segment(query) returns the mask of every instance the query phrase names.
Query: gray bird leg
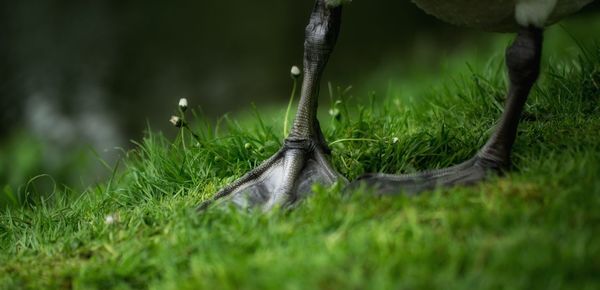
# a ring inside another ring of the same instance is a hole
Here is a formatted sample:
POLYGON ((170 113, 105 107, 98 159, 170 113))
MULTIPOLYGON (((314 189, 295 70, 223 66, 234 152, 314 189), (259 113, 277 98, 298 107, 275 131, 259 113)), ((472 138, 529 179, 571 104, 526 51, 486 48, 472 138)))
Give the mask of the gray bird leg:
POLYGON ((349 189, 365 185, 375 190, 376 194, 396 194, 400 193, 413 194, 439 187, 448 187, 458 185, 470 185, 481 181, 492 174, 498 174, 507 169, 511 166, 511 150, 515 141, 520 117, 529 94, 539 75, 543 38, 543 30, 538 28, 530 27, 521 29, 512 45, 506 50, 506 63, 510 81, 505 109, 493 135, 478 153, 471 159, 461 164, 448 168, 407 175, 370 174, 364 176, 353 182, 349 189))
POLYGON ((320 80, 324 69, 338 37, 341 21, 342 7, 328 7, 324 0, 317 0, 311 14, 309 23, 306 27, 304 61, 304 77, 298 111, 291 131, 282 148, 269 159, 253 170, 220 191, 210 200, 200 205, 199 209, 205 208, 215 201, 220 200, 232 202, 242 208, 258 207, 266 211, 278 206, 289 207, 310 194, 313 183, 320 183, 327 186, 332 184, 339 180, 346 181, 332 166, 328 160, 330 152, 320 128, 317 118, 317 109, 320 80))

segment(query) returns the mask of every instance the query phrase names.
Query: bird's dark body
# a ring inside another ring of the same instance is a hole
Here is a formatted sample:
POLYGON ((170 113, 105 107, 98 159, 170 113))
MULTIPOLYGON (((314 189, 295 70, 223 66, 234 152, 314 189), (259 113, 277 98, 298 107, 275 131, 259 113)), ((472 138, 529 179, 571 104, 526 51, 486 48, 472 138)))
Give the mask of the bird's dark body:
MULTIPOLYGON (((487 31, 502 32, 518 32, 521 27, 515 18, 516 6, 518 3, 532 0, 490 0, 486 1, 478 0, 412 0, 415 4, 428 13, 446 22, 459 26, 479 28, 487 31)), ((533 1, 546 2, 554 6, 543 25, 550 25, 573 13, 577 12, 584 6, 594 0, 533 0, 533 1)))

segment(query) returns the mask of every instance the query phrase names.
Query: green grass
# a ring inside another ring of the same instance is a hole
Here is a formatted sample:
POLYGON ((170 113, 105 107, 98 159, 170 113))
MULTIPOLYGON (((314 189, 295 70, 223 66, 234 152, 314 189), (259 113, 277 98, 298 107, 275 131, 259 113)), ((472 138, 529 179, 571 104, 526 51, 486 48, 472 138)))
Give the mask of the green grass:
MULTIPOLYGON (((284 106, 263 117, 223 118, 217 127, 197 119, 193 126, 202 141, 197 143, 187 134, 172 141, 153 131, 123 158, 124 166, 106 183, 91 187, 81 195, 65 190, 42 194, 32 191, 12 199, 13 205, 0 212, 0 288, 9 289, 110 289, 432 289, 596 289, 600 288, 600 101, 600 47, 591 41, 579 48, 576 56, 560 53, 566 44, 556 43, 548 46, 544 74, 528 103, 514 153, 515 171, 503 178, 497 178, 474 187, 432 192, 414 198, 398 197, 374 198, 361 191, 346 199, 340 195, 340 187, 329 188, 315 187, 315 194, 293 211, 276 211, 271 213, 241 212, 232 208, 213 209, 198 216, 194 206, 275 152, 281 144, 284 106), (106 223, 107 216, 113 216, 115 223, 106 223)), ((485 61, 479 58, 462 60, 459 67, 448 66, 444 71, 447 75, 439 86, 429 86, 440 77, 432 75, 412 85, 410 93, 402 93, 401 83, 384 96, 372 95, 357 100, 343 89, 331 88, 332 105, 321 114, 326 136, 333 145, 333 163, 350 180, 365 172, 403 173, 451 165, 471 157, 485 141, 502 109, 505 79, 501 56, 485 61)), ((566 38, 558 27, 549 36, 566 38)), ((502 36, 495 47, 500 50, 507 45, 502 36)))

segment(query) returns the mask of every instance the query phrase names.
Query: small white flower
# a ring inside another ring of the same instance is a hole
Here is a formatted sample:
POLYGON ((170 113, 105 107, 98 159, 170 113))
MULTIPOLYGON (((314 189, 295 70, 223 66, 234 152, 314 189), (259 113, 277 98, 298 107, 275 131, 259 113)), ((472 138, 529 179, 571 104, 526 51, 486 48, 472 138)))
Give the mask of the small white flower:
POLYGON ((105 224, 110 225, 114 224, 118 222, 119 222, 119 215, 117 214, 110 214, 105 217, 105 224))
POLYGON ((188 102, 186 98, 182 98, 179 100, 179 104, 178 104, 180 109, 184 112, 186 111, 188 106, 188 102))
POLYGON ((392 143, 395 144, 399 141, 399 138, 397 137, 393 137, 392 139, 392 143))
POLYGON ((168 121, 171 123, 176 127, 178 128, 182 127, 183 123, 183 121, 177 116, 171 116, 170 120, 168 121))
POLYGON ((339 118, 341 113, 340 114, 340 110, 337 108, 333 108, 329 110, 329 115, 335 118, 339 118))
POLYGON ((299 77, 301 74, 301 70, 296 66, 292 66, 291 70, 290 74, 291 72, 291 77, 295 79, 299 77))

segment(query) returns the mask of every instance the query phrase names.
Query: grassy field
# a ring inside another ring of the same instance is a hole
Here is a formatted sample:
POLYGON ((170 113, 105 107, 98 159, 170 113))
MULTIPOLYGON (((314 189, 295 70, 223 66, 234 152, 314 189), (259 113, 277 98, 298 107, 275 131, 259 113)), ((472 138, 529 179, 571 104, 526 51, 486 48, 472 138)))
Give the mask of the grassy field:
MULTIPOLYGON (((548 34, 544 74, 527 105, 514 153, 515 170, 506 177, 494 179, 474 187, 431 192, 413 198, 399 197, 374 198, 364 191, 342 198, 340 186, 328 188, 315 187, 315 194, 293 211, 278 211, 266 214, 219 207, 198 215, 193 207, 276 151, 281 144, 284 106, 271 113, 261 109, 247 117, 224 117, 217 126, 202 121, 202 116, 190 119, 201 138, 199 143, 186 133, 171 141, 152 129, 133 151, 125 152, 122 165, 106 183, 91 187, 82 194, 58 187, 54 192, 36 192, 32 184, 20 194, 4 189, 12 204, 0 212, 0 289, 333 289, 600 289, 600 46, 588 37, 578 43, 571 40, 566 28, 554 27, 548 34)), ((510 37, 494 36, 495 53, 484 56, 455 56, 434 75, 396 82, 384 93, 356 98, 345 88, 323 90, 323 100, 332 99, 321 115, 326 136, 332 145, 334 165, 350 180, 366 172, 403 173, 451 165, 470 158, 485 141, 502 109, 505 81, 502 52, 510 37)), ((600 21, 573 24, 592 35, 600 21)))

